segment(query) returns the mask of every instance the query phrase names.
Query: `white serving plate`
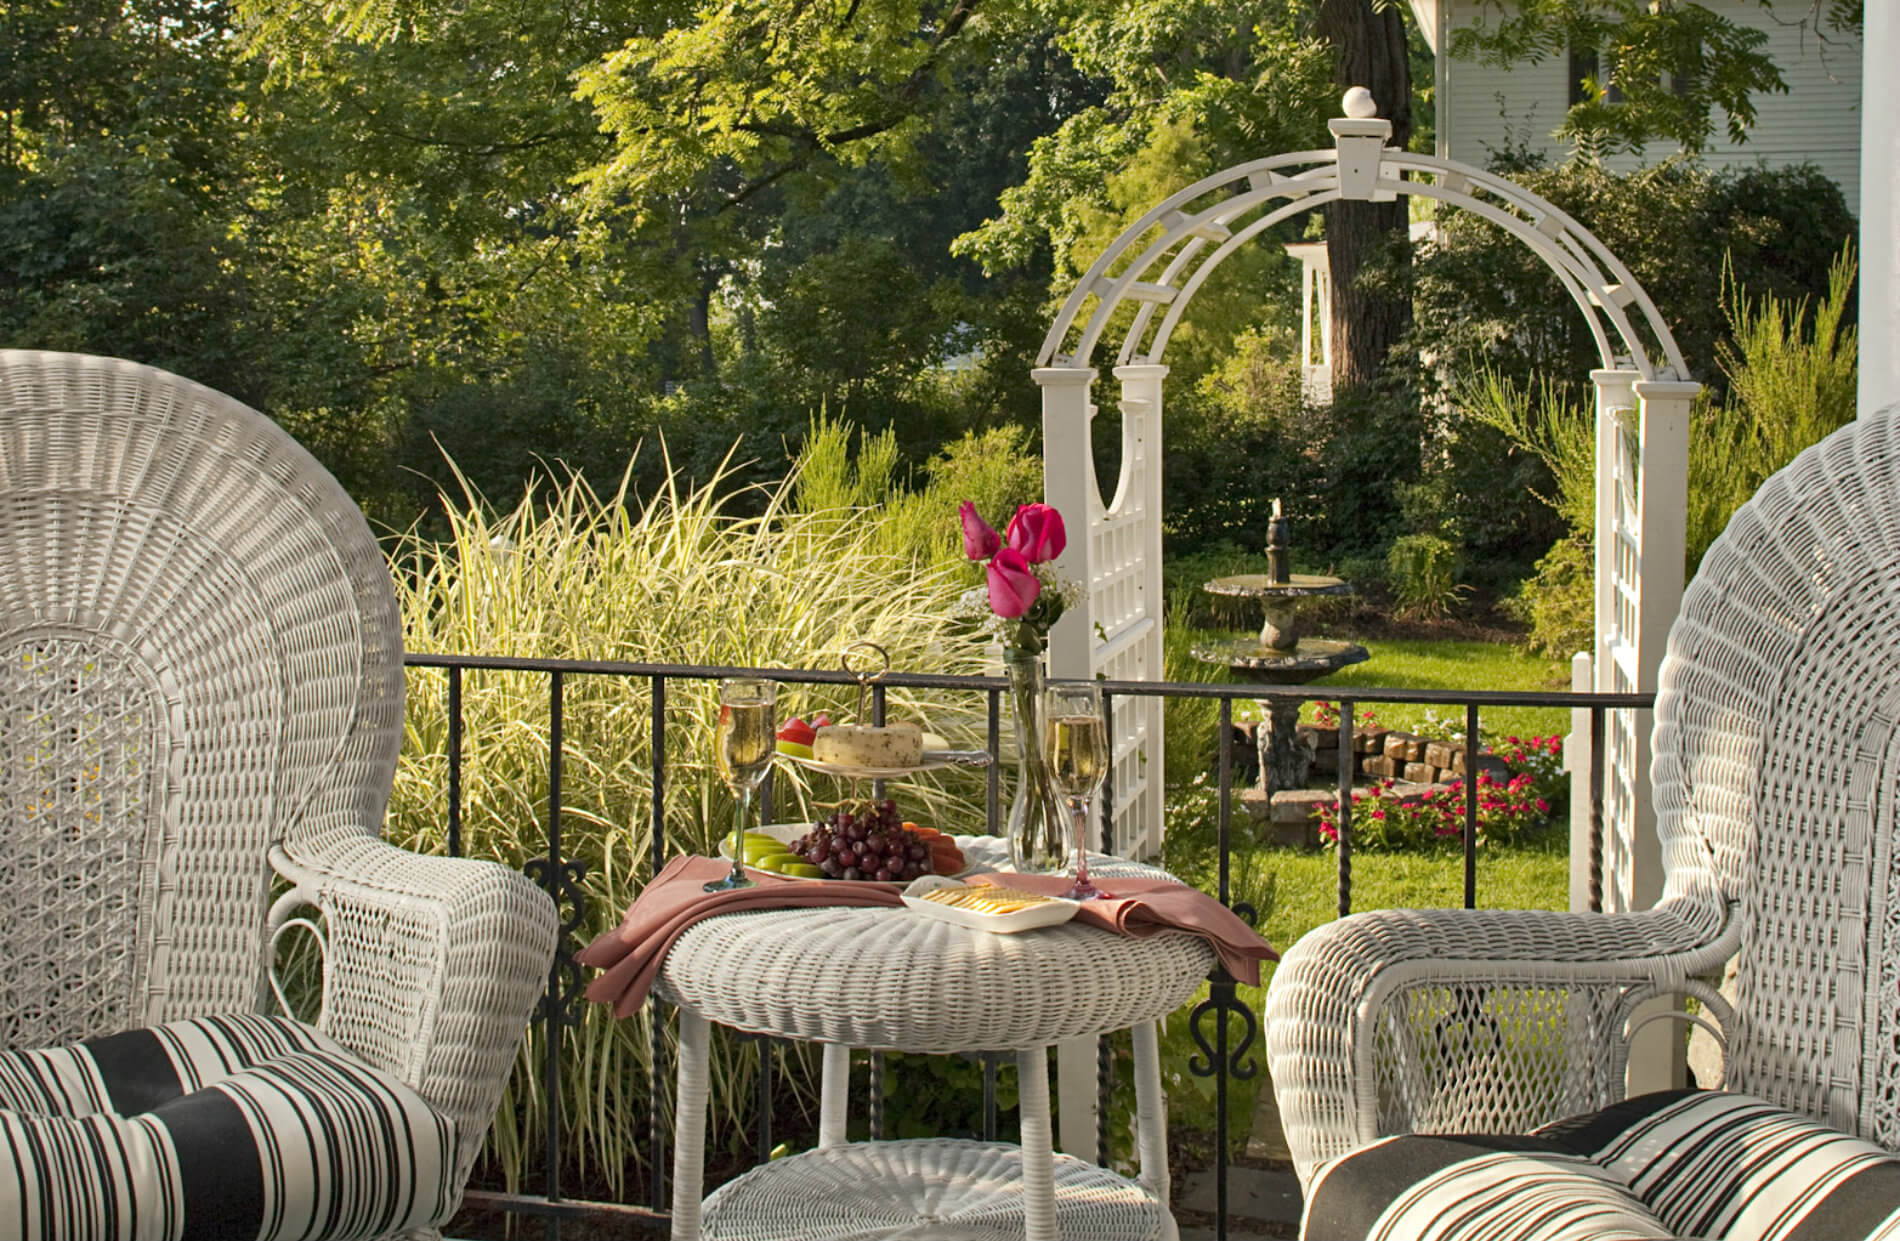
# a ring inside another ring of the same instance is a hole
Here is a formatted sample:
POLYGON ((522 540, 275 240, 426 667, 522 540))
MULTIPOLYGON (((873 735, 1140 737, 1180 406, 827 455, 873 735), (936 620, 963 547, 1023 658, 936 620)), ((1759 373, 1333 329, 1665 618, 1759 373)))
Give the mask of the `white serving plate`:
POLYGON ((904 904, 918 914, 950 922, 973 929, 994 933, 1011 934, 1064 923, 1073 918, 1079 906, 1073 901, 1054 899, 1005 914, 990 913, 947 905, 924 899, 923 894, 938 888, 967 886, 956 879, 933 875, 914 880, 903 891, 904 904))

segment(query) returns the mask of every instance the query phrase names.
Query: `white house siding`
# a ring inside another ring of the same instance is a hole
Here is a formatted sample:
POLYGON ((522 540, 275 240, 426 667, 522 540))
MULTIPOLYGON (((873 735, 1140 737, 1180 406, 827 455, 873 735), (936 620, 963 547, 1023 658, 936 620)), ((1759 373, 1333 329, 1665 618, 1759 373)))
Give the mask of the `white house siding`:
MULTIPOLYGON (((1850 207, 1858 211, 1861 62, 1860 40, 1830 33, 1826 44, 1798 22, 1813 13, 1808 0, 1777 0, 1778 21, 1752 0, 1702 0, 1710 9, 1769 33, 1767 49, 1789 87, 1787 94, 1756 95, 1758 118, 1745 144, 1731 144, 1726 137, 1724 115, 1716 112, 1717 135, 1701 158, 1712 167, 1812 163, 1840 185, 1850 207)), ((1558 160, 1569 154, 1568 147, 1549 138, 1569 107, 1568 57, 1554 57, 1506 71, 1459 59, 1445 59, 1441 65, 1438 154, 1482 167, 1506 147, 1525 147, 1558 160)), ((1412 0, 1420 21, 1434 21, 1442 4, 1446 29, 1454 31, 1483 17, 1490 24, 1497 20, 1497 9, 1474 0, 1412 0)), ((1642 157, 1622 156, 1607 161, 1611 167, 1626 170, 1665 158, 1671 151, 1652 145, 1642 157)))

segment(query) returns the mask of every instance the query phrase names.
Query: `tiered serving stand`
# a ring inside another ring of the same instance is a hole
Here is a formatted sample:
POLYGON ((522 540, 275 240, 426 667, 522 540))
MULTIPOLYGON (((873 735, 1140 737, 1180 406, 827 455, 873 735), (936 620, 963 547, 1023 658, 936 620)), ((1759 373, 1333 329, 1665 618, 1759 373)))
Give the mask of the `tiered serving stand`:
MULTIPOLYGON (((681 1010, 672 1236, 680 1241, 837 1241, 875 1237, 1016 1241, 1151 1241, 1173 1237, 1156 1022, 1188 1001, 1216 959, 1204 940, 1180 933, 1132 940, 1073 923, 1008 936, 975 930, 895 908, 805 908, 718 916, 689 928, 668 955, 655 990, 681 1010), (824 1044, 819 1143, 815 1150, 760 1165, 701 1201, 708 1092, 708 1034, 713 1021, 738 1030, 824 1044), (924 1053, 1015 1052, 1020 1074, 1022 1146, 947 1139, 846 1143, 850 1051, 855 1048, 924 1053), (1141 1175, 1133 1181, 1053 1150, 1046 1047, 1123 1029, 1133 1032, 1141 1175)), ((978 869, 1007 864, 1004 842, 981 836, 959 841, 978 869)), ((1099 877, 1167 877, 1155 868, 1104 856, 1090 866, 1099 877)))

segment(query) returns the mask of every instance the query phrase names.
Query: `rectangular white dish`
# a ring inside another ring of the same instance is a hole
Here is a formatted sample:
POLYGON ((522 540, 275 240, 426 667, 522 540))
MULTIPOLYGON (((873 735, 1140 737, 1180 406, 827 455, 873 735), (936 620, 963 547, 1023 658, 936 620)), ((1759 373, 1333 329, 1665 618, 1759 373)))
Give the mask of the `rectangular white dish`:
POLYGON ((987 885, 970 885, 951 878, 933 875, 916 879, 903 890, 903 901, 914 913, 990 933, 1011 934, 1065 923, 1074 917, 1078 907, 1075 902, 1051 898, 1005 913, 986 912, 924 899, 924 894, 939 888, 970 888, 980 890, 987 885))

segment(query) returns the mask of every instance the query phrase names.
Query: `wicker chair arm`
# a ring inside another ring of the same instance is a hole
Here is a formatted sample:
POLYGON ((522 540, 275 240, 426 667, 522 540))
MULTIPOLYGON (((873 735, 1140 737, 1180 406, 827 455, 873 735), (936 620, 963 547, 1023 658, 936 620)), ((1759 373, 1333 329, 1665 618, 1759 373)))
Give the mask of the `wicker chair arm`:
POLYGON ((328 843, 322 850, 274 851, 273 864, 294 886, 273 909, 274 924, 300 905, 322 911, 325 955, 321 1028, 351 1050, 413 1086, 458 1124, 458 1185, 478 1154, 513 1066, 530 1015, 547 984, 558 932, 555 906, 547 894, 518 872, 485 861, 418 855, 365 836, 328 843))
POLYGON ((1634 914, 1580 915, 1535 911, 1389 910, 1355 915, 1315 929, 1290 948, 1274 973, 1266 1005, 1266 1038, 1272 1078, 1291 1154, 1303 1183, 1324 1162, 1388 1134, 1419 1131, 1516 1132, 1609 1102, 1622 1095, 1623 1029, 1632 1004, 1719 968, 1737 946, 1732 920, 1714 904, 1680 900, 1634 914))

